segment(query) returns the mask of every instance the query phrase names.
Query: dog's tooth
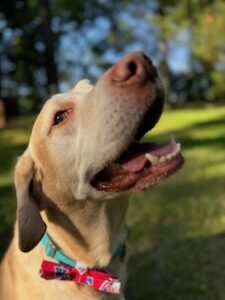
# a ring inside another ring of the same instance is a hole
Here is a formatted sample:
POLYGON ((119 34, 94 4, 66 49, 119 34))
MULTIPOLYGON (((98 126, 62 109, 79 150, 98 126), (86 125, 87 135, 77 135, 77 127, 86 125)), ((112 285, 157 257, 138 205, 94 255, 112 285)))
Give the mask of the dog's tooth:
POLYGON ((178 152, 177 148, 175 148, 172 153, 173 157, 177 155, 178 153, 178 152))
POLYGON ((166 159, 169 160, 173 157, 173 153, 170 153, 166 155, 166 159))
POLYGON ((180 143, 176 143, 176 147, 177 153, 180 152, 181 148, 181 144, 180 143))
POLYGON ((171 154, 172 158, 176 156, 178 152, 177 152, 176 148, 171 154))
POLYGON ((180 143, 176 143, 175 139, 173 134, 171 134, 171 144, 175 145, 174 146, 172 151, 166 155, 159 156, 159 157, 154 155, 150 153, 146 153, 145 156, 151 163, 152 165, 156 165, 158 163, 163 163, 167 160, 171 160, 173 158, 179 153, 181 149, 181 145, 180 143))
POLYGON ((176 142, 174 134, 170 134, 170 141, 172 145, 176 145, 176 142))
POLYGON ((179 149, 176 147, 173 152, 174 152, 175 156, 179 153, 179 149))
POLYGON ((167 157, 165 156, 161 156, 159 159, 160 164, 161 163, 164 163, 167 159, 167 157))
POLYGON ((153 155, 149 153, 146 153, 145 156, 151 163, 152 165, 156 165, 158 162, 158 157, 153 155))

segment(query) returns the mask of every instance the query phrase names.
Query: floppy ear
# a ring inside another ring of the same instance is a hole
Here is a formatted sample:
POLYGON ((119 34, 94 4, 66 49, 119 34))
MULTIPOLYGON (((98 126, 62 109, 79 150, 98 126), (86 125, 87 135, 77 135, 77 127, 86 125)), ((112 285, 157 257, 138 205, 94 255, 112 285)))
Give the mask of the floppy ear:
POLYGON ((34 166, 33 162, 27 149, 23 156, 20 157, 17 163, 15 171, 15 182, 17 201, 17 215, 19 235, 19 247, 23 252, 27 252, 33 249, 38 243, 42 237, 46 230, 46 225, 43 221, 41 217, 39 209, 31 193, 30 184, 33 178, 34 166))

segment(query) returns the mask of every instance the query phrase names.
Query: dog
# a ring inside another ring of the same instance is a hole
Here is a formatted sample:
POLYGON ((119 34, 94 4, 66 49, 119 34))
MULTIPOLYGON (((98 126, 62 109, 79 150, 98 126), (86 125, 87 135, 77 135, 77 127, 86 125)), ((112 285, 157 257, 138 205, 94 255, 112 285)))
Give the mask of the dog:
POLYGON ((69 92, 55 95, 45 103, 34 124, 27 149, 18 160, 15 170, 15 182, 17 201, 17 219, 14 232, 14 237, 3 259, 0 270, 0 300, 24 300, 33 299, 38 300, 61 299, 88 300, 123 299, 126 280, 126 264, 127 258, 125 249, 126 231, 125 219, 128 206, 128 197, 131 192, 145 190, 173 174, 182 166, 184 160, 179 146, 174 140, 165 146, 154 143, 138 143, 144 134, 155 126, 163 110, 164 92, 163 84, 151 59, 141 52, 133 52, 126 55, 117 63, 107 70, 94 86, 87 80, 82 80, 69 92))

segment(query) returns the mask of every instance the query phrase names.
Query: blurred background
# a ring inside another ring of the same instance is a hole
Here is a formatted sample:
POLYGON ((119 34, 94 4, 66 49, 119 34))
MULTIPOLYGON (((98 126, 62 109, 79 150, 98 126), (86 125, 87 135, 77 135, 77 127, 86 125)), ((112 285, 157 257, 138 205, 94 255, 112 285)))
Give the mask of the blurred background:
POLYGON ((145 138, 150 140, 167 141, 171 132, 175 133, 177 140, 181 141, 186 162, 185 166, 179 174, 162 185, 153 189, 146 193, 138 193, 132 196, 128 219, 130 233, 128 241, 130 250, 129 277, 126 294, 129 300, 166 299, 225 299, 225 179, 225 10, 225 2, 221 0, 170 0, 166 1, 156 0, 149 1, 135 0, 126 1, 88 0, 84 1, 54 0, 1 0, 0 5, 0 242, 0 256, 3 254, 11 238, 15 216, 16 203, 13 185, 13 168, 17 156, 23 152, 28 142, 31 129, 36 114, 44 103, 53 93, 70 90, 80 78, 89 78, 93 84, 109 66, 129 51, 140 50, 150 56, 158 68, 167 90, 167 96, 164 114, 156 128, 145 138))

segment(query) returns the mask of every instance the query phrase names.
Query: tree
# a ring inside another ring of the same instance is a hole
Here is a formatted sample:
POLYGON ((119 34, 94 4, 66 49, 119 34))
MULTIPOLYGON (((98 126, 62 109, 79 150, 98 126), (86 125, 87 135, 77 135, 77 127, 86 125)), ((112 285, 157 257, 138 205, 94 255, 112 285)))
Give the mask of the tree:
POLYGON ((194 91, 190 97, 192 99, 201 97, 208 100, 223 99, 225 95, 225 88, 223 83, 225 79, 225 36, 224 38, 225 22, 224 16, 225 12, 225 5, 224 1, 220 0, 215 1, 211 0, 195 1, 197 0, 179 1, 174 0, 165 2, 158 0, 156 8, 152 15, 150 21, 159 27, 161 32, 160 40, 167 42, 174 40, 178 43, 185 43, 182 39, 184 35, 188 36, 185 42, 190 54, 189 62, 189 66, 186 72, 188 74, 188 81, 192 82, 188 89, 194 91), (161 10, 163 6, 163 14, 161 10))
MULTIPOLYGON (((93 56, 101 55, 107 47, 108 44, 101 41, 102 48, 96 46, 96 42, 90 38, 81 36, 78 40, 79 32, 86 33, 101 17, 106 19, 116 31, 116 22, 114 22, 114 15, 120 4, 115 4, 102 1, 85 1, 77 0, 75 3, 67 0, 59 0, 53 1, 47 0, 2 0, 0 4, 0 21, 4 22, 4 31, 0 37, 3 60, 4 64, 10 66, 10 68, 1 68, 2 78, 4 78, 3 88, 0 93, 8 96, 16 93, 20 96, 30 96, 36 98, 35 105, 39 103, 40 99, 45 99, 50 95, 58 90, 58 86, 59 76, 66 77, 68 73, 75 61, 77 69, 84 58, 82 48, 78 59, 74 58, 68 61, 68 68, 61 69, 60 62, 62 56, 66 57, 64 52, 60 58, 59 47, 62 43, 62 39, 71 34, 76 33, 77 40, 73 41, 79 50, 81 38, 85 39, 86 48, 90 47, 93 56), (7 32, 11 35, 7 38, 7 32)), ((83 60, 81 68, 85 69, 85 63, 83 60)))
POLYGON ((187 100, 194 100, 200 97, 206 99, 214 99, 225 96, 224 80, 225 72, 224 39, 225 20, 224 22, 225 5, 222 0, 213 1, 209 0, 198 1, 194 0, 171 0, 167 1, 157 0, 150 1, 138 0, 103 1, 103 0, 72 1, 66 0, 1 0, 0 5, 0 55, 1 59, 0 74, 0 94, 13 94, 17 93, 21 96, 28 96, 36 99, 36 107, 40 103, 40 99, 47 99, 49 95, 62 88, 62 85, 67 88, 75 81, 84 76, 94 80, 102 73, 104 69, 114 62, 126 52, 133 50, 141 49, 151 56, 160 69, 168 90, 172 91, 171 95, 180 95, 187 100), (181 71, 174 70, 171 64, 171 52, 181 45, 187 49, 189 65, 181 71))
MULTIPOLYGON (((56 60, 60 34, 64 34, 60 29, 54 33, 53 28, 53 21, 51 2, 47 0, 2 0, 0 4, 0 20, 4 23, 4 27, 0 37, 1 46, 0 53, 3 59, 3 64, 12 66, 9 68, 1 68, 1 74, 4 79, 4 91, 2 83, 1 93, 8 96, 16 93, 20 96, 22 95, 35 97, 37 102, 58 90, 58 73, 56 60)), ((63 1, 58 1, 58 5, 63 4, 63 1)), ((66 18, 65 22, 68 22, 68 18, 66 18)), ((75 1, 81 3, 84 1, 75 1)), ((75 12, 79 14, 80 10, 75 12)), ((64 2, 66 7, 67 1, 64 2)), ((78 9, 82 9, 81 5, 78 9)))

